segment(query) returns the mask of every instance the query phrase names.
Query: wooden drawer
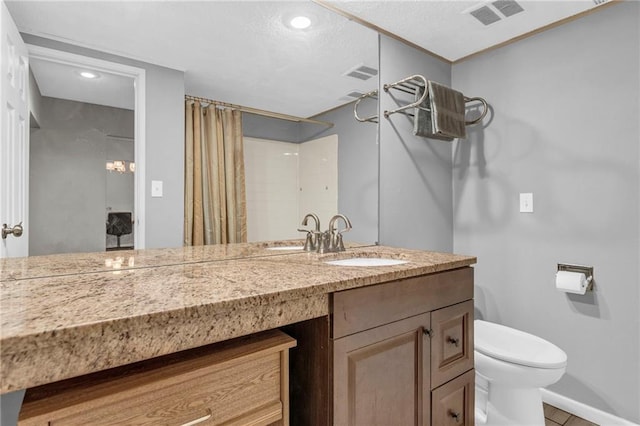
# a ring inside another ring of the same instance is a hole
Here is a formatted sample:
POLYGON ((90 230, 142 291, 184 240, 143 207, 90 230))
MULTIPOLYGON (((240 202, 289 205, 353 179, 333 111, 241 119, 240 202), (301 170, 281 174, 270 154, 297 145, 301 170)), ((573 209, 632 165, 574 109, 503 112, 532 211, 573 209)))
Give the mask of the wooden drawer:
POLYGON ((295 346, 295 340, 280 331, 273 330, 255 335, 111 370, 28 390, 20 416, 19 425, 182 425, 186 424, 221 425, 267 425, 278 421, 288 425, 288 349, 295 346))
POLYGON ((473 269, 469 267, 427 275, 334 293, 333 298, 333 318, 332 335, 334 339, 427 312, 441 307, 455 304, 473 298, 473 269))
POLYGON ((474 307, 473 300, 465 302, 434 311, 431 315, 432 338, 431 343, 431 381, 433 389, 474 367, 474 360, 473 313, 474 307))
POLYGON ((464 374, 432 391, 432 425, 443 426, 474 426, 474 378, 475 372, 472 370, 464 374))

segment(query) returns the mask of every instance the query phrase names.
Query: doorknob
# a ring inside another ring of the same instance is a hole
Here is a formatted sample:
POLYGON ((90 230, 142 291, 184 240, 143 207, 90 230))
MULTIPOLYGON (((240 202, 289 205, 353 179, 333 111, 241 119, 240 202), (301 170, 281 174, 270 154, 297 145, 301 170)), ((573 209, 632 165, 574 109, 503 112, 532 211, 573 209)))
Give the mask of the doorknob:
POLYGON ((3 223, 2 232, 2 239, 6 239, 8 235, 12 234, 16 237, 20 237, 23 233, 22 221, 18 224, 11 228, 8 227, 6 223, 4 225, 3 223))

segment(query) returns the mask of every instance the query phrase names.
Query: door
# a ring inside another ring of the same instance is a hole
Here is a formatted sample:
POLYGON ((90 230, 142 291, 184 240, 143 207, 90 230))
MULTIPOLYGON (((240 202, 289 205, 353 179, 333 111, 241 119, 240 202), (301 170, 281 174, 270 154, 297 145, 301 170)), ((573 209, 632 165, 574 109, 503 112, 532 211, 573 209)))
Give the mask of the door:
POLYGON ((423 314, 334 340, 334 426, 373 426, 406 425, 425 426, 430 424, 430 381, 429 340, 424 331, 430 329, 429 314, 423 314))
POLYGON ((28 83, 29 79, 28 52, 10 15, 4 2, 0 2, 1 25, 0 30, 1 41, 0 68, 1 75, 0 84, 0 195, 0 224, 6 224, 6 231, 2 232, 0 243, 0 258, 28 256, 28 186, 29 134, 28 83))

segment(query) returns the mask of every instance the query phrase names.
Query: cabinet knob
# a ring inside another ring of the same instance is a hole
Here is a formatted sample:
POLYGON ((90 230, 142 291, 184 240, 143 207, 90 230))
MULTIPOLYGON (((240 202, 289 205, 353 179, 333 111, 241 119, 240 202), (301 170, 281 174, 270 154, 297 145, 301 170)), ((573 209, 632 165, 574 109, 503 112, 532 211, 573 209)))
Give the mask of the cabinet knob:
POLYGON ((432 329, 424 328, 423 326, 423 331, 424 335, 431 337, 432 337, 433 331, 432 329))
POLYGON ((457 348, 459 345, 459 338, 454 338, 448 335, 446 340, 448 344, 449 343, 455 345, 457 348))
POLYGON ((449 410, 448 413, 448 415, 456 421, 457 424, 459 422, 461 417, 460 413, 454 412, 453 410, 449 410))

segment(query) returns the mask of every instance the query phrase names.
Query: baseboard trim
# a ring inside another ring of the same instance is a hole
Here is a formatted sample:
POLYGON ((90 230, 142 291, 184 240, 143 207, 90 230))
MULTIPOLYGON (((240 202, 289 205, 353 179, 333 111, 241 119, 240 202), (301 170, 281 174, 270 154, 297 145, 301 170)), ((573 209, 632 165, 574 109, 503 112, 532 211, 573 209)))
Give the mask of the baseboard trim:
POLYGON ((637 424, 585 404, 569 398, 543 388, 541 390, 542 400, 546 403, 601 426, 640 426, 637 424))

